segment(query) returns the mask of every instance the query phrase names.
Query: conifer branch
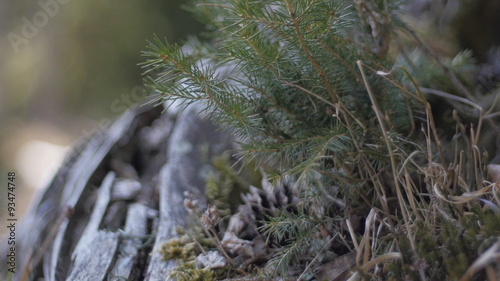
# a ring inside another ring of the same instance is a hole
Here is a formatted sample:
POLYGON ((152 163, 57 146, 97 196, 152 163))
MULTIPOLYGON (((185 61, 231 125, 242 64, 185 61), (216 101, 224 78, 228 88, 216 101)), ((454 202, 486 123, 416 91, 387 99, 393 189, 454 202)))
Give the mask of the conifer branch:
POLYGON ((302 33, 300 29, 301 28, 299 24, 300 20, 296 15, 292 7, 290 0, 285 0, 286 6, 290 15, 295 32, 296 35, 301 48, 309 61, 310 61, 322 82, 326 85, 327 90, 333 103, 336 104, 339 98, 336 92, 333 87, 328 80, 325 72, 320 66, 316 59, 312 55, 307 44, 304 39, 302 33))

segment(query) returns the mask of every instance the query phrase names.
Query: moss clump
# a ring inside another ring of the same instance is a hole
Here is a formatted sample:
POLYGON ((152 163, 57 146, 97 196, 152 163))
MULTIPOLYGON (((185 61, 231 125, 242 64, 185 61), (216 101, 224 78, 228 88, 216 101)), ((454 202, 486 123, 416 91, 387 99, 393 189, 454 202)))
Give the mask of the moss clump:
POLYGON ((164 243, 160 249, 160 253, 165 260, 175 260, 178 266, 172 270, 168 277, 176 280, 177 281, 209 281, 216 280, 217 272, 209 268, 204 268, 200 269, 196 268, 195 261, 196 258, 202 251, 201 247, 209 248, 214 246, 212 241, 208 239, 200 228, 194 227, 192 229, 195 233, 194 237, 185 233, 183 229, 178 229, 177 232, 180 236, 177 238, 173 238, 164 243))
MULTIPOLYGON (((401 280, 405 278, 409 280, 420 280, 417 271, 422 269, 435 280, 458 280, 464 275, 474 261, 497 240, 491 238, 500 236, 500 221, 497 214, 489 210, 481 208, 480 204, 474 202, 468 204, 472 212, 463 212, 463 206, 449 206, 446 213, 453 213, 459 215, 458 219, 438 213, 434 213, 434 223, 425 223, 419 220, 415 225, 415 251, 412 250, 408 238, 401 234, 399 244, 404 255, 402 261, 388 266, 388 280, 401 280)), ((472 280, 484 280, 485 276, 480 272, 472 280)))
POLYGON ((196 257, 197 253, 197 247, 196 242, 192 241, 192 239, 187 235, 183 235, 182 237, 176 238, 171 239, 164 243, 161 247, 160 253, 165 260, 176 260, 180 259, 185 260, 192 260, 196 257))
POLYGON ((216 279, 215 275, 215 271, 208 268, 198 269, 196 267, 194 261, 190 262, 182 262, 169 274, 168 278, 173 278, 177 281, 215 281, 216 279))
POLYGON ((215 247, 213 240, 209 238, 207 238, 201 227, 194 226, 190 226, 190 231, 189 235, 183 228, 178 228, 176 231, 179 237, 173 238, 168 240, 161 246, 160 253, 165 260, 174 260, 193 261, 197 255, 201 253, 201 247, 206 248, 210 248, 215 247))

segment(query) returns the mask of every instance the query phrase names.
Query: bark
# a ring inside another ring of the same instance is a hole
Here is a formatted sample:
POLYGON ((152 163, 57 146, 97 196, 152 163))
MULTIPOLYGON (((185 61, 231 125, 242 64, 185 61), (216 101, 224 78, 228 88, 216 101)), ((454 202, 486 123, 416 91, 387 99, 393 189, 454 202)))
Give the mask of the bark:
MULTIPOLYGON (((163 260, 157 251, 165 241, 176 236, 176 228, 185 224, 187 214, 183 205, 184 192, 189 191, 201 199, 201 204, 205 204, 203 197, 206 177, 213 169, 212 162, 213 158, 235 148, 231 138, 199 114, 199 107, 194 105, 179 113, 170 109, 166 111, 161 107, 138 107, 125 113, 108 128, 97 132, 92 138, 76 146, 73 151, 17 230, 16 257, 16 271, 13 280, 37 280, 42 277, 45 281, 66 280, 164 280, 176 262, 163 260)), ((7 243, 3 243, 0 257, 2 264, 6 264, 7 243)), ((7 276, 6 267, 1 266, 2 276, 7 276)))

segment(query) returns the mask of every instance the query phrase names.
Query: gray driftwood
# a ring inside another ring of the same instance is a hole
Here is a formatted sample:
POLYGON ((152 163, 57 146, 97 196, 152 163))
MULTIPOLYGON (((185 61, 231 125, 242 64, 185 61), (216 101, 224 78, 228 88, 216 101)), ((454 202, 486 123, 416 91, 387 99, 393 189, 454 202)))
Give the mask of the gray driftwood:
MULTIPOLYGON (((184 192, 189 191, 201 198, 202 204, 206 177, 211 171, 213 158, 226 151, 234 149, 232 140, 206 119, 200 116, 196 106, 191 106, 180 114, 160 107, 139 107, 126 112, 108 128, 102 129, 91 138, 77 145, 51 183, 41 195, 18 229, 16 274, 12 280, 43 280, 47 281, 66 280, 165 280, 171 268, 175 266, 175 261, 165 261, 157 251, 168 238, 176 237, 176 228, 185 224, 187 214, 183 206, 184 192)), ((5 264, 6 248, 0 248, 0 261, 5 264)), ((8 276, 4 266, 0 266, 1 276, 8 276)))

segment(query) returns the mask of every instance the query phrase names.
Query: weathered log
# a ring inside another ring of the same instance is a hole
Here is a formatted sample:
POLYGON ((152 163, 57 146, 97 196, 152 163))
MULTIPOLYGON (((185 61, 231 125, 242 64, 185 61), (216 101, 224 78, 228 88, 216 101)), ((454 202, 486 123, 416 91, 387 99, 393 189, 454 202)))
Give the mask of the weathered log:
MULTIPOLYGON (((179 113, 159 107, 138 107, 126 112, 108 128, 98 132, 90 139, 77 146, 40 197, 18 229, 16 271, 12 280, 38 280, 43 277, 45 281, 68 280, 165 280, 171 268, 175 266, 175 261, 164 261, 158 250, 165 241, 176 236, 176 228, 185 225, 187 213, 183 207, 184 192, 189 191, 199 197, 204 205, 204 191, 206 176, 213 170, 212 159, 226 151, 234 149, 232 139, 199 114, 199 107, 194 105, 179 113)), ((0 257, 2 264, 6 263, 6 249, 2 248, 0 257)), ((7 276, 6 267, 1 266, 2 276, 7 276)))

